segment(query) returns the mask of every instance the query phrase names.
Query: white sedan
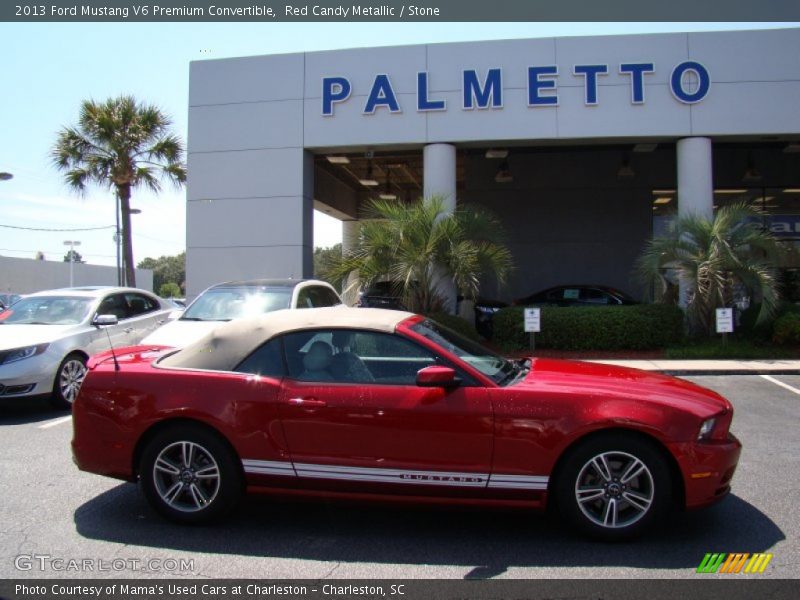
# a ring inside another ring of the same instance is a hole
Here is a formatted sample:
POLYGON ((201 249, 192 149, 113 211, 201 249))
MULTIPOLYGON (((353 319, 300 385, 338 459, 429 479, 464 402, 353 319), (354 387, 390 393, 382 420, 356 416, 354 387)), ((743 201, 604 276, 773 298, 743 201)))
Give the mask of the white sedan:
POLYGON ((316 308, 342 305, 342 301, 335 289, 327 282, 310 279, 259 279, 255 280, 233 281, 213 285, 204 291, 176 318, 142 340, 142 344, 182 347, 199 339, 223 322, 247 317, 251 317, 282 309, 293 309, 316 308))
POLYGON ((44 291, 29 295, 0 313, 0 399, 49 395, 53 404, 61 409, 70 407, 76 396, 86 372, 85 364, 90 355, 110 349, 109 339, 115 348, 136 344, 145 336, 167 321, 173 308, 155 295, 139 289, 114 287, 84 287, 44 291), (99 315, 114 315, 118 324, 101 328, 95 324, 99 315))

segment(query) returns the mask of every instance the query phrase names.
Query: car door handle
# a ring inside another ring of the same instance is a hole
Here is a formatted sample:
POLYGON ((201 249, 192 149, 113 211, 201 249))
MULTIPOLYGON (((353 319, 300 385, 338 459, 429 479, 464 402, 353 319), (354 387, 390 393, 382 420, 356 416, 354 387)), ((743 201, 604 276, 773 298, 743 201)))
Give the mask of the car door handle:
POLYGON ((327 406, 327 402, 323 400, 312 397, 296 397, 294 398, 289 398, 288 403, 291 405, 298 406, 306 408, 321 408, 327 406))
POLYGON ((128 327, 123 330, 125 334, 126 333, 131 333, 135 330, 134 329, 133 327, 128 327))

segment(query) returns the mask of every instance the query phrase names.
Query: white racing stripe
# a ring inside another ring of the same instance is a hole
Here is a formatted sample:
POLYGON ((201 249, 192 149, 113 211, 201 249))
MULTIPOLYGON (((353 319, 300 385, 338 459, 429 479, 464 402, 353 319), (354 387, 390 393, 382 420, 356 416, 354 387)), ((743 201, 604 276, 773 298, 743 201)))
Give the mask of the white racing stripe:
POLYGON ((769 375, 759 375, 768 381, 772 382, 774 384, 784 388, 794 393, 795 394, 800 395, 800 389, 796 388, 781 381, 769 375))
POLYGON ((72 421, 72 415, 67 415, 69 416, 62 417, 45 423, 38 426, 39 429, 46 429, 65 423, 72 421))
POLYGON ((457 472, 432 471, 352 467, 298 463, 293 466, 289 461, 263 461, 246 459, 242 461, 245 472, 253 474, 295 476, 307 478, 384 483, 395 483, 415 485, 428 485, 481 488, 508 489, 546 490, 548 482, 548 476, 536 476, 457 472))
POLYGON ((270 461, 248 460, 242 460, 245 472, 257 474, 295 476, 296 474, 291 463, 283 461, 270 461))
POLYGON ((489 479, 488 486, 490 488, 519 489, 546 490, 549 479, 547 476, 528 476, 514 475, 492 474, 489 479))

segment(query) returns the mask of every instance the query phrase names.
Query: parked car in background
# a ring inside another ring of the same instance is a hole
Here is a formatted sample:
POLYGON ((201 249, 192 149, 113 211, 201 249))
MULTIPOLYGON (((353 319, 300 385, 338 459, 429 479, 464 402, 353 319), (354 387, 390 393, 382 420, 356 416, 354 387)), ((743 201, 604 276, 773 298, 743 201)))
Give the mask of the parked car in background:
POLYGON ((18 294, 4 293, 0 293, 0 309, 6 308, 10 306, 22 298, 22 296, 18 294))
POLYGON ((400 297, 400 291, 399 284, 389 281, 380 281, 375 283, 366 290, 359 291, 356 307, 367 308, 382 308, 396 310, 406 310, 400 297))
POLYGON ((185 299, 181 298, 174 298, 171 297, 163 299, 172 306, 176 310, 183 311, 186 307, 186 303, 185 299))
MULTIPOLYGON (((382 308, 405 311, 409 309, 403 303, 401 299, 398 285, 389 281, 382 281, 374 284, 365 291, 360 292, 355 306, 363 308, 382 308)), ((479 334, 487 339, 491 339, 493 332, 493 315, 502 308, 506 307, 509 303, 479 297, 474 304, 474 320, 473 324, 479 334)), ((459 296, 458 303, 464 299, 459 296)))
POLYGON ((612 541, 636 536, 664 517, 671 508, 699 508, 720 500, 728 494, 742 445, 729 431, 733 406, 717 393, 674 377, 607 365, 540 359, 508 360, 422 316, 399 311, 342 308, 281 311, 225 324, 184 349, 168 350, 140 346, 93 357, 74 409, 73 455, 80 470, 140 483, 144 496, 159 513, 175 521, 195 524, 230 512, 246 489, 281 494, 406 501, 543 508, 552 503, 572 525, 591 536, 612 541))
POLYGON ((321 280, 275 279, 258 279, 220 283, 210 287, 200 294, 180 315, 145 338, 141 343, 178 347, 183 346, 200 338, 222 322, 253 316, 281 309, 295 309, 336 306, 342 304, 341 298, 331 285, 321 280))
POLYGON ((151 293, 133 288, 105 287, 79 287, 38 292, 24 297, 0 313, 0 400, 4 398, 49 395, 52 403, 59 408, 68 408, 74 400, 85 374, 85 365, 89 356, 108 349, 110 341, 117 348, 137 343, 167 320, 172 307, 151 293), (100 315, 114 315, 118 321, 116 325, 105 328, 98 327, 95 322, 100 315))
POLYGON ((606 306, 638 304, 638 302, 624 292, 607 286, 585 285, 564 285, 549 288, 526 297, 514 300, 513 305, 526 306, 534 305, 545 306, 606 306))
POLYGON ((478 333, 489 341, 493 336, 493 320, 495 313, 508 306, 508 303, 496 300, 481 298, 477 298, 474 304, 475 323, 475 327, 478 333))

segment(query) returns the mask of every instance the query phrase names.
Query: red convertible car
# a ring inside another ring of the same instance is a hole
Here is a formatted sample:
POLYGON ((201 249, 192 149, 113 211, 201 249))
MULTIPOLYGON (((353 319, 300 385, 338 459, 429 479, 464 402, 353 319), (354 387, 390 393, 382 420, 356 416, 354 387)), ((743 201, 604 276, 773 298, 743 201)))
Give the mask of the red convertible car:
POLYGON ((198 522, 229 512, 245 490, 277 494, 420 502, 484 504, 541 508, 552 503, 570 523, 592 536, 612 540, 638 535, 672 507, 692 509, 713 503, 727 494, 742 446, 729 430, 733 414, 730 402, 713 392, 676 378, 613 366, 541 359, 507 360, 423 317, 403 312, 378 309, 325 308, 277 312, 224 325, 182 350, 137 346, 94 356, 74 407, 73 454, 81 470, 140 483, 143 494, 159 513, 180 522, 198 522))

